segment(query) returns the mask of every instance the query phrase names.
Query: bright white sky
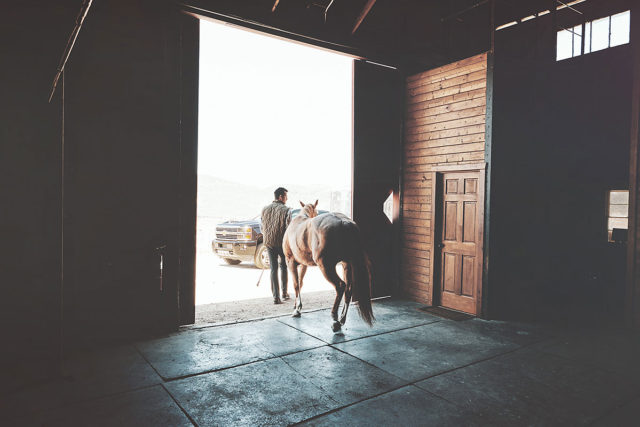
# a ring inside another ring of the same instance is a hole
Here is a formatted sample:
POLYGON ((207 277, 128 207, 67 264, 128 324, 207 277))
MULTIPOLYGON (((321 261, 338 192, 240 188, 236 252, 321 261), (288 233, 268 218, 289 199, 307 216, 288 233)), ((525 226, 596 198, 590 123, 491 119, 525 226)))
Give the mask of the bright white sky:
POLYGON ((200 44, 198 172, 242 183, 264 186, 285 186, 293 184, 327 184, 342 188, 351 188, 352 58, 258 34, 222 24, 200 20, 200 44))

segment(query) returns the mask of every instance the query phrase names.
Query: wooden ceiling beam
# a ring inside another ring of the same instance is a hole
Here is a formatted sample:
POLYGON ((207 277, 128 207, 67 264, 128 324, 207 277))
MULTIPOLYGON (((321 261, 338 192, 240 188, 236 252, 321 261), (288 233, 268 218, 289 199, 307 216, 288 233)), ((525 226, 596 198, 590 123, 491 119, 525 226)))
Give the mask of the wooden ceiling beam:
POLYGON ((50 103, 54 95, 59 79, 64 71, 68 60, 84 21, 91 7, 93 0, 83 0, 80 10, 76 18, 74 27, 69 37, 62 56, 59 63, 56 74, 53 81, 48 102, 50 103))
POLYGON ((369 12, 374 5, 376 1, 377 0, 368 0, 355 23, 354 27, 352 31, 353 35, 357 30, 369 12))

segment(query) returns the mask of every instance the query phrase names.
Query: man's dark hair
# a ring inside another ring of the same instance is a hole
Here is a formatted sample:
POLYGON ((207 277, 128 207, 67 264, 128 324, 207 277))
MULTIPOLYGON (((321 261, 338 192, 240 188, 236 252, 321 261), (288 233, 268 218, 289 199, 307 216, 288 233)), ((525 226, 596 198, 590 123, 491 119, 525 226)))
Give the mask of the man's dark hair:
POLYGON ((283 196, 289 191, 283 187, 278 187, 274 192, 275 200, 279 199, 280 196, 283 196))

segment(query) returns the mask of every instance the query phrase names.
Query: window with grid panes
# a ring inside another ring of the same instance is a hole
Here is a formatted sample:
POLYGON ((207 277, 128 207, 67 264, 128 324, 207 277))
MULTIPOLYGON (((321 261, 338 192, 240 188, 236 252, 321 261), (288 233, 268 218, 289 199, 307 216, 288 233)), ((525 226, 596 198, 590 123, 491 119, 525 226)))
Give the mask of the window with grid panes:
POLYGON ((590 21, 583 24, 568 28, 563 29, 557 32, 556 49, 556 60, 558 61, 620 45, 629 43, 630 35, 630 11, 625 11, 620 13, 590 21))
POLYGON ((607 225, 608 241, 612 243, 612 233, 614 228, 621 229, 628 229, 629 190, 611 190, 608 194, 607 225))

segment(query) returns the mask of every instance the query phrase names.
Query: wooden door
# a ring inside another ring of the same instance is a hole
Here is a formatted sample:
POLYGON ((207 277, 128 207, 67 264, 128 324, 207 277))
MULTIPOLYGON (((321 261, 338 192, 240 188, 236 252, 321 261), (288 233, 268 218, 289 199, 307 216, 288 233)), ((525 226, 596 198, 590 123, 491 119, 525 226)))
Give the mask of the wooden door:
POLYGON ((440 272, 440 302, 442 306, 476 315, 480 312, 482 271, 483 197, 484 184, 482 172, 472 171, 470 172, 455 172, 443 173, 439 190, 440 212, 439 248, 440 272))

